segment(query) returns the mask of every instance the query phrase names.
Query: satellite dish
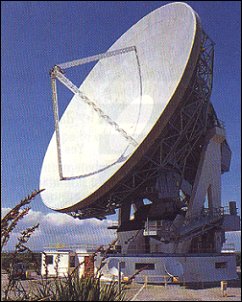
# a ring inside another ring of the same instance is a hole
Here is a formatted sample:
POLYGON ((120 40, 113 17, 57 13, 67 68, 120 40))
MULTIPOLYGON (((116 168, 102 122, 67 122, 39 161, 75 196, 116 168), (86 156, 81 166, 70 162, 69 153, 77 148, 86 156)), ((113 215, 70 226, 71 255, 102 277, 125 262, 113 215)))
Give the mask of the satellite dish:
POLYGON ((43 161, 40 179, 40 187, 46 189, 41 194, 42 199, 46 206, 54 210, 65 212, 76 211, 93 207, 98 200, 118 184, 135 166, 151 146, 167 124, 172 115, 183 100, 183 96, 192 76, 200 53, 201 37, 202 30, 196 13, 186 3, 173 3, 155 10, 140 20, 118 39, 110 48, 106 54, 117 51, 117 55, 110 55, 96 58, 101 58, 78 89, 81 93, 97 105, 98 109, 83 102, 78 93, 74 95, 59 122, 59 134, 55 131, 50 142, 43 161), (63 174, 60 178, 60 155, 58 160, 58 151, 61 155, 61 168, 63 174), (58 134, 60 139, 59 152, 57 147, 56 140, 58 134), (100 108, 106 114, 96 114, 100 108))
POLYGON ((164 268, 167 274, 172 277, 181 277, 184 273, 184 269, 182 264, 178 261, 174 259, 172 260, 168 259, 164 264, 164 268))
POLYGON ((239 229, 239 217, 232 214, 227 226, 221 204, 221 174, 230 170, 231 151, 226 139, 223 123, 219 120, 210 101, 213 77, 214 43, 202 29, 198 16, 186 3, 172 3, 150 13, 133 26, 113 44, 107 52, 66 63, 55 65, 51 71, 52 96, 55 124, 55 132, 48 147, 43 163, 40 180, 40 187, 47 189, 41 193, 43 201, 50 208, 81 219, 94 217, 102 219, 118 210, 117 240, 111 244, 105 254, 105 265, 102 269, 109 275, 118 276, 118 265, 124 262, 123 272, 125 276, 136 275, 138 266, 134 265, 134 260, 138 258, 140 267, 149 260, 150 275, 161 275, 164 269, 169 276, 182 278, 187 271, 192 282, 210 279, 199 266, 200 262, 206 263, 207 269, 219 280, 232 279, 232 264, 219 278, 214 263, 219 261, 225 230, 239 229), (68 73, 63 73, 66 69, 94 61, 98 62, 79 88, 68 79, 68 73), (60 120, 58 114, 58 94, 56 88, 57 79, 75 94, 60 120), (208 201, 208 208, 204 208, 206 196, 208 201), (143 202, 146 198, 150 200, 150 205, 143 202), (163 269, 159 264, 164 263, 163 269))
POLYGON ((110 260, 109 258, 108 265, 108 270, 110 274, 114 276, 118 276, 119 270, 118 272, 119 259, 111 258, 110 260))

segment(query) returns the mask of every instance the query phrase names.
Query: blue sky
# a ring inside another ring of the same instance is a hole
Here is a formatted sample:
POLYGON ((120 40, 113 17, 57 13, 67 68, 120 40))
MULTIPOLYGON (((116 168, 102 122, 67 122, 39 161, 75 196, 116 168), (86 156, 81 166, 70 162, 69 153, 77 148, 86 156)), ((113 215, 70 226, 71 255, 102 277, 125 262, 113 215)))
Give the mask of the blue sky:
MULTIPOLYGON (((54 64, 60 63, 104 52, 132 25, 148 13, 171 1, 35 1, 2 1, 2 25, 2 50, 1 54, 2 62, 2 125, 1 129, 2 139, 2 207, 6 208, 14 206, 14 204, 39 186, 39 177, 43 158, 54 129, 52 109, 49 70, 54 64)), ((240 204, 241 160, 241 134, 240 130, 241 92, 241 28, 241 10, 240 1, 187 1, 200 16, 204 30, 216 42, 215 51, 214 80, 212 96, 212 101, 219 117, 225 123, 227 138, 233 153, 230 172, 222 175, 222 203, 233 200, 240 204)), ((47 215, 52 212, 44 206, 39 197, 34 202, 32 206, 33 211, 47 215)), ((69 102, 71 95, 66 94, 59 106, 61 114, 69 102)), ((88 72, 88 66, 83 72, 81 81, 88 72)))

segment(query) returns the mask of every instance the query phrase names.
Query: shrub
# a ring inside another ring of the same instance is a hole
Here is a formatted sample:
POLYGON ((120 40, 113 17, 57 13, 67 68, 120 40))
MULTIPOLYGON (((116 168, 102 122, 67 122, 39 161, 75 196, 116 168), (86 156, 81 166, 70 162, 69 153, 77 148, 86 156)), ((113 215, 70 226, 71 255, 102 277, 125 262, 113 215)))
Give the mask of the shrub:
MULTIPOLYGON (((32 227, 28 228, 20 233, 14 252, 10 254, 2 253, 4 257, 3 261, 5 261, 4 266, 8 274, 8 281, 4 288, 2 288, 2 301, 124 301, 124 289, 122 285, 121 292, 118 287, 117 282, 113 281, 108 284, 102 284, 101 279, 101 269, 104 264, 108 250, 105 252, 99 268, 94 276, 89 277, 79 276, 77 268, 70 274, 63 278, 58 278, 58 274, 56 278, 52 279, 48 278, 48 268, 45 263, 46 273, 34 286, 27 280, 28 284, 24 283, 11 277, 11 267, 21 259, 22 262, 27 262, 30 258, 35 264, 35 269, 39 270, 39 262, 32 251, 27 246, 28 241, 33 233, 40 226, 37 224, 32 227)), ((29 212, 30 209, 29 204, 42 190, 34 191, 34 192, 22 200, 1 219, 1 252, 8 241, 12 232, 16 227, 19 221, 25 217, 29 212)), ((58 272, 58 260, 56 264, 56 271, 58 272)))

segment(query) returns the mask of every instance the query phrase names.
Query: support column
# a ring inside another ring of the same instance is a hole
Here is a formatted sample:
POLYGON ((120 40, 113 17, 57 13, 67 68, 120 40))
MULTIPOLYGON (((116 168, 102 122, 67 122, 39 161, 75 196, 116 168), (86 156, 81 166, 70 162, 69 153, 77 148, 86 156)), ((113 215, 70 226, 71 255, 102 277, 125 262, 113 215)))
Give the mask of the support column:
POLYGON ((190 218, 194 216, 200 215, 202 208, 203 208, 206 195, 208 192, 208 203, 210 208, 221 208, 221 145, 225 138, 224 128, 215 127, 208 132, 206 140, 206 143, 203 148, 193 188, 186 217, 190 218))
POLYGON ((144 203, 142 199, 138 199, 140 200, 136 200, 133 204, 134 210, 135 212, 141 207, 145 204, 144 203))
POLYGON ((131 203, 125 203, 119 208, 118 221, 118 226, 119 228, 130 220, 130 213, 131 207, 131 203))

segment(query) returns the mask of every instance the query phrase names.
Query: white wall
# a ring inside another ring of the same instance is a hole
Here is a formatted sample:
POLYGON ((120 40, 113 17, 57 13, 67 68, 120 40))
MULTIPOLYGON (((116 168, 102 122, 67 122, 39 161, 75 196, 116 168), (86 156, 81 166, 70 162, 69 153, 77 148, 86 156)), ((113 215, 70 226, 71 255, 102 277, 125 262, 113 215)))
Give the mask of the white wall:
MULTIPOLYGON (((69 252, 58 252, 52 251, 54 252, 45 252, 46 256, 53 256, 53 263, 47 265, 48 272, 48 276, 56 276, 56 272, 57 262, 58 257, 59 257, 58 266, 58 275, 60 276, 64 276, 68 273, 69 269, 69 252)), ((46 273, 45 266, 45 256, 42 252, 41 269, 41 275, 43 275, 43 277, 46 273)))
POLYGON ((58 276, 62 277, 68 274, 68 272, 72 272, 70 271, 69 262, 69 257, 74 255, 76 256, 75 263, 75 267, 79 266, 78 270, 80 278, 83 275, 84 271, 84 262, 85 256, 89 256, 89 253, 82 252, 78 252, 74 253, 69 251, 66 252, 62 251, 46 251, 42 253, 41 266, 41 276, 45 276, 46 272, 44 262, 45 257, 44 253, 48 256, 53 256, 53 263, 47 265, 48 271, 48 276, 51 277, 56 276, 56 263, 59 256, 58 269, 58 276))

